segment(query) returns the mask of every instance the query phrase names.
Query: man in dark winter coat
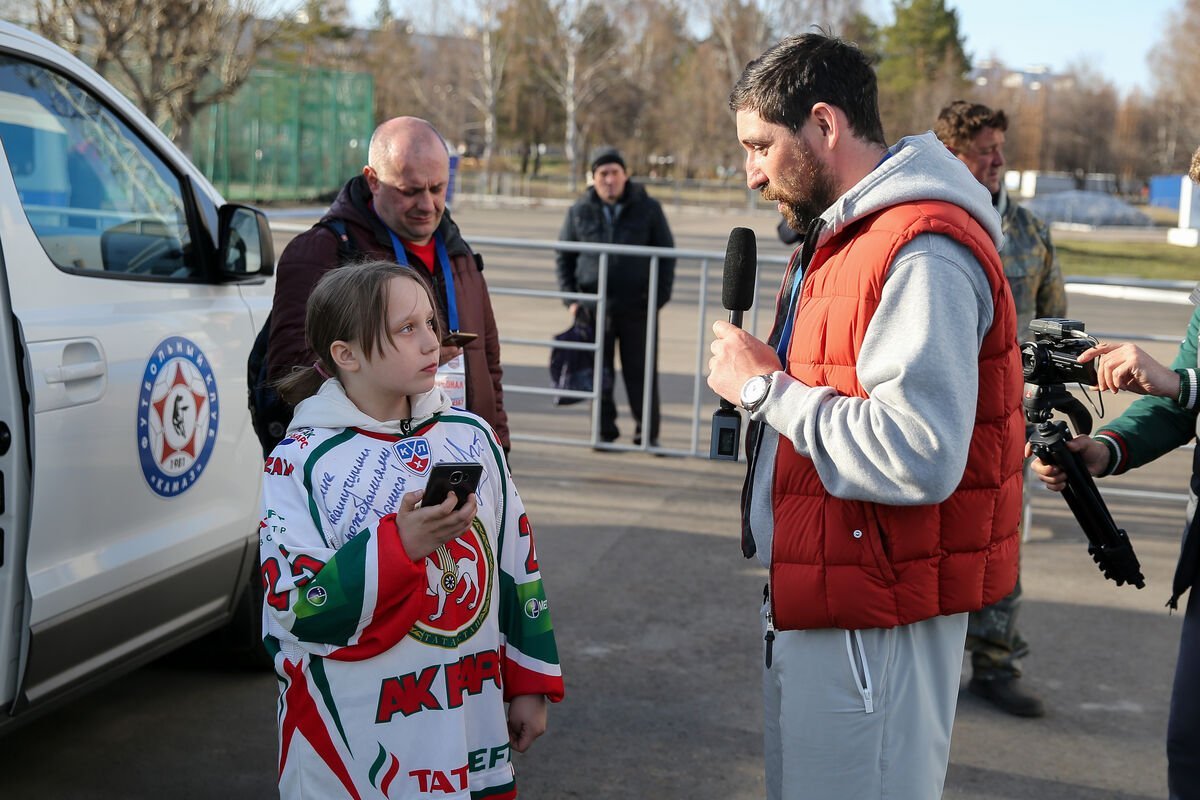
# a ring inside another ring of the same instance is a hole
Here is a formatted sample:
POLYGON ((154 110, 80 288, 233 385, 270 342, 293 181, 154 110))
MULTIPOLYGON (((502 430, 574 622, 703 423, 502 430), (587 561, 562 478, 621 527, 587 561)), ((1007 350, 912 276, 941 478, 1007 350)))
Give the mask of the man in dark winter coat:
MULTIPOLYGON (((616 148, 604 147, 594 151, 591 166, 593 185, 569 210, 558 238, 564 241, 667 247, 674 247, 673 237, 660 204, 648 195, 642 186, 629 180, 624 161, 616 148)), ((634 444, 641 444, 643 433, 648 434, 650 444, 658 445, 660 422, 660 403, 657 374, 657 340, 651 349, 652 362, 651 417, 648 426, 642 426, 643 388, 646 367, 648 310, 651 299, 649 256, 609 255, 608 262, 604 351, 604 372, 612 374, 615 350, 619 345, 622 374, 636 427, 634 444)), ((597 292, 600 254, 559 251, 555 262, 560 290, 568 292, 597 292)), ((617 414, 611 385, 602 387, 600 440, 610 442, 618 439, 617 414)), ((670 298, 674 278, 675 258, 660 258, 657 284, 654 290, 654 309, 661 309, 670 298)), ((572 314, 592 315, 593 309, 567 302, 572 314)))
POLYGON ((502 392, 499 338, 481 259, 464 240, 444 206, 450 171, 446 143, 429 122, 412 117, 399 117, 381 124, 373 134, 363 174, 349 180, 319 224, 291 241, 280 258, 272 312, 268 359, 270 377, 278 378, 294 366, 310 364, 315 360, 304 335, 305 306, 311 290, 326 271, 339 266, 347 250, 354 252, 354 259, 387 259, 414 266, 433 285, 446 330, 477 335, 459 348, 451 339, 443 343, 438 380, 454 402, 481 416, 492 426, 506 451, 509 447, 509 433, 502 392), (339 234, 327 224, 330 219, 342 220, 349 242, 339 242, 339 234))

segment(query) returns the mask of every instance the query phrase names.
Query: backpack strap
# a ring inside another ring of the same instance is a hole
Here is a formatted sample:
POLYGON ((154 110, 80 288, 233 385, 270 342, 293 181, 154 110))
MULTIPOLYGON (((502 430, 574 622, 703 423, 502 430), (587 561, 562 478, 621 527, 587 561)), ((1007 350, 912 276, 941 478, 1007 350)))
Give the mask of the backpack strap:
POLYGON ((315 224, 332 232, 337 240, 338 266, 343 266, 355 260, 358 255, 358 250, 351 237, 344 219, 332 217, 327 217, 315 224))

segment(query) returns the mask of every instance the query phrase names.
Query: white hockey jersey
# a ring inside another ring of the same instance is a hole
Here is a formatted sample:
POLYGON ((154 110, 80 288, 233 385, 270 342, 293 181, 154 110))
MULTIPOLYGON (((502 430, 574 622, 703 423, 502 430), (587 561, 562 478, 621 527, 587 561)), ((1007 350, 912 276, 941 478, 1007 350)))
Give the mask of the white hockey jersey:
POLYGON ((279 673, 279 787, 283 798, 515 798, 504 702, 521 694, 544 694, 553 702, 563 697, 563 684, 531 528, 494 433, 478 416, 453 408, 440 388, 415 399, 412 419, 381 423, 360 412, 334 379, 298 406, 291 431, 266 460, 259 548, 265 587, 264 637, 279 673), (417 564, 407 556, 397 532, 395 513, 404 494, 423 487, 432 464, 446 461, 483 463, 476 518, 468 531, 417 564))

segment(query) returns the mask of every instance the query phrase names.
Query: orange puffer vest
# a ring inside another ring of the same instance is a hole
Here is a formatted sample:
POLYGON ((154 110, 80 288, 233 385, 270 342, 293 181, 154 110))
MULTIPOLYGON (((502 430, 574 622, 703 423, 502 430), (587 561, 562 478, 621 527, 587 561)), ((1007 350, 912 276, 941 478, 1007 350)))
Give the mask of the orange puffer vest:
MULTIPOLYGON (((965 210, 945 202, 926 201, 891 207, 854 223, 817 249, 805 274, 788 355, 787 372, 810 386, 829 386, 846 396, 868 397, 857 378, 855 365, 866 331, 878 304, 889 266, 902 247, 920 233, 945 234, 969 248, 984 269, 991 288, 995 319, 980 349, 977 411, 964 475, 951 497, 936 505, 892 506, 835 498, 826 491, 811 460, 782 441, 775 459, 771 588, 774 622, 779 629, 844 628, 888 628, 947 614, 977 610, 1008 595, 1017 581, 1024 423, 1021 410, 1022 374, 1016 340, 1014 307, 998 254, 989 236, 965 210)), ((977 335, 972 327, 961 332, 965 338, 977 335)))

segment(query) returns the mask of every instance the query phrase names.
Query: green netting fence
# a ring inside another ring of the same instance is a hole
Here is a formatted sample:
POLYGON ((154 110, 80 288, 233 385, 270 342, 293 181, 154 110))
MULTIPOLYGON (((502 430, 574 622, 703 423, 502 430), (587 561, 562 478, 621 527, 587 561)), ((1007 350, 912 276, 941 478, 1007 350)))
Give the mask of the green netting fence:
POLYGON ((374 129, 374 86, 371 74, 297 67, 257 67, 239 91, 226 102, 207 109, 195 119, 193 131, 193 160, 227 199, 253 201, 294 201, 321 198, 337 190, 347 179, 360 172, 366 162, 369 139, 374 129))

